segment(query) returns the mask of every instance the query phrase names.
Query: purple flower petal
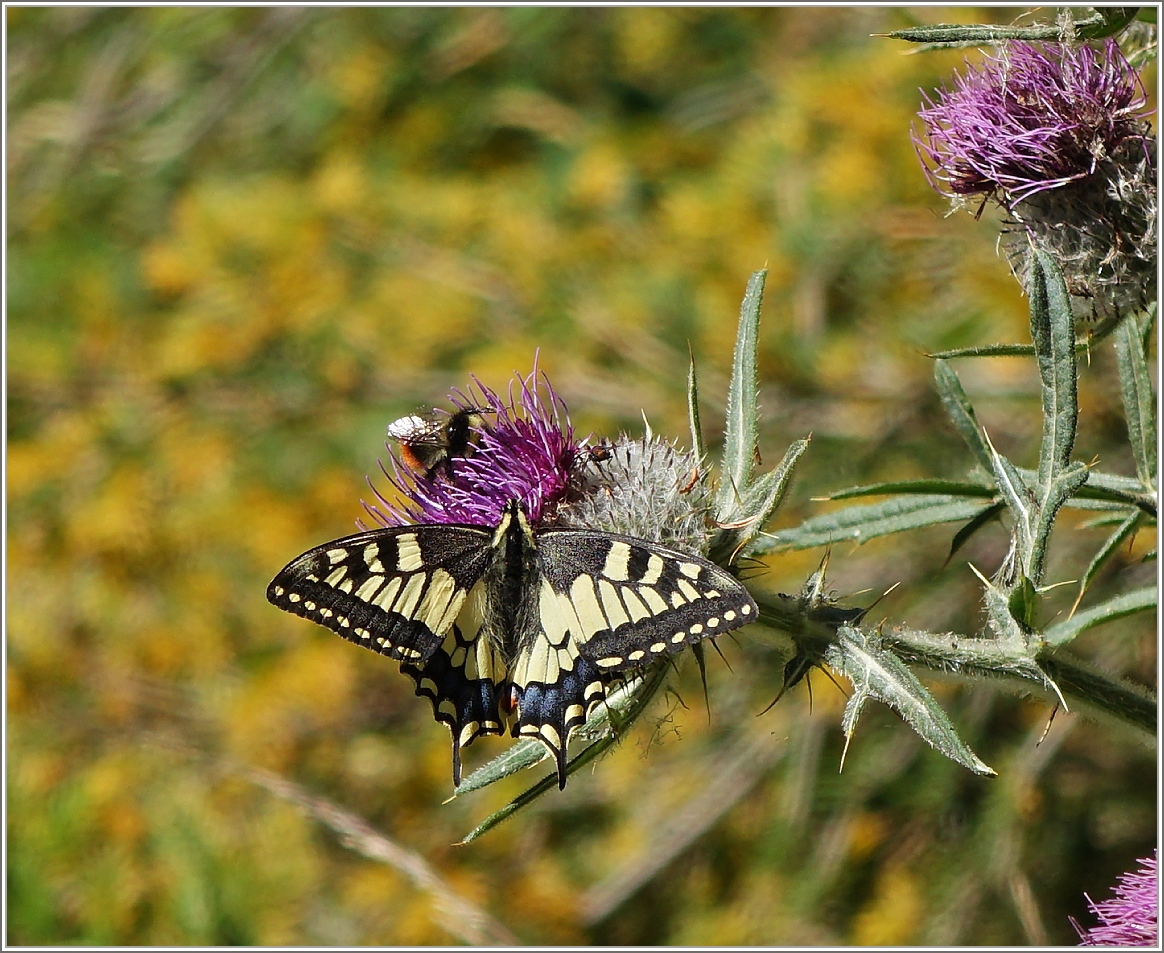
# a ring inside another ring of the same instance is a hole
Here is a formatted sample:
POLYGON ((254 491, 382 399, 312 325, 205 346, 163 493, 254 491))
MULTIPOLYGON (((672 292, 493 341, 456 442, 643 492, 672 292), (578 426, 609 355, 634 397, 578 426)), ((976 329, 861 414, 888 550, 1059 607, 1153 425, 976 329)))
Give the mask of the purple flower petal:
POLYGON ((913 130, 912 137, 931 186, 950 196, 981 194, 998 197, 1008 208, 1037 192, 1058 188, 1094 173, 1097 162, 1111 155, 1126 139, 1144 139, 1142 121, 1146 101, 1143 85, 1113 39, 1100 52, 1087 45, 1048 44, 1044 49, 1020 42, 1005 45, 997 56, 987 58, 979 69, 968 66, 964 74, 955 76, 953 88, 941 90, 936 103, 923 93, 925 105, 918 113, 925 126, 924 134, 913 130))
POLYGON ((1087 897, 1089 907, 1101 924, 1084 931, 1072 920, 1081 940, 1080 946, 1158 946, 1158 868, 1156 853, 1151 857, 1140 859, 1140 870, 1122 874, 1114 891, 1114 898, 1097 904, 1087 897))

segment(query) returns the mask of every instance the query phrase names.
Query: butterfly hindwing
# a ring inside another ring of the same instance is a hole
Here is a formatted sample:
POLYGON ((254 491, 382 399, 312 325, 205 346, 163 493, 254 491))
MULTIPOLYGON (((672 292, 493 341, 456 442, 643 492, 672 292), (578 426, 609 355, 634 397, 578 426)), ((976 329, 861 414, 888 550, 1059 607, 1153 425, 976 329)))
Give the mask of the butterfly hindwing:
POLYGON ((440 646, 490 558, 492 535, 479 527, 434 525, 378 529, 332 541, 306 552, 283 569, 268 586, 267 597, 274 605, 330 628, 343 637, 399 661, 424 664, 440 646))
POLYGON ((527 591, 529 630, 522 642, 508 678, 517 696, 517 717, 511 730, 514 736, 539 740, 555 759, 560 789, 565 785, 567 745, 572 731, 584 724, 591 711, 605 698, 606 681, 597 667, 579 653, 575 626, 562 610, 559 598, 547 578, 539 575, 527 591))
POLYGON ((403 663, 400 669, 416 683, 416 695, 429 698, 435 719, 449 728, 452 738, 453 772, 454 785, 459 785, 461 776, 460 748, 482 735, 503 733, 503 726, 498 706, 498 686, 506 676, 505 662, 491 641, 481 637, 484 608, 484 587, 479 581, 470 592, 450 631, 436 651, 422 664, 403 663))
POLYGON ((604 673, 619 673, 646 665, 652 660, 756 620, 757 606, 745 587, 727 571, 700 557, 627 536, 586 530, 547 529, 538 536, 539 568, 556 593, 563 612, 571 618, 577 652, 604 673))

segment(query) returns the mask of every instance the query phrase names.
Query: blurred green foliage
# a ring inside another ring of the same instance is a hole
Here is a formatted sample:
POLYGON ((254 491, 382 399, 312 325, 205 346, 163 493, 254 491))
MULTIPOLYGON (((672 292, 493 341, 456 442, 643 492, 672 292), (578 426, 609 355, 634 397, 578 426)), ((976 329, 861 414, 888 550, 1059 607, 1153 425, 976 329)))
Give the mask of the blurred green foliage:
MULTIPOLYGON (((889 713, 867 713, 839 776, 841 694, 822 680, 755 719, 779 687, 783 661, 745 631, 710 670, 710 723, 693 664, 614 755, 469 848, 449 846, 524 786, 516 780, 450 803, 448 736, 392 664, 269 607, 264 584, 294 554, 352 530, 389 422, 477 376, 498 387, 539 357, 583 433, 641 429, 684 435, 687 343, 698 358, 706 427, 721 415, 739 300, 751 271, 770 269, 760 356, 769 462, 793 439, 814 433, 785 522, 820 511, 809 497, 870 479, 961 475, 970 465, 942 414, 922 351, 1024 338, 1027 306, 994 250, 995 223, 945 214, 919 170, 907 133, 923 89, 939 84, 964 54, 914 55, 875 34, 920 23, 1005 21, 1007 10, 592 8, 80 8, 8 8, 8 942, 19 944, 442 944, 457 938, 444 913, 400 871, 345 850, 332 833, 239 774, 238 765, 263 766, 337 802, 427 859, 452 889, 530 943, 747 944, 1073 943, 1069 923, 1155 840, 1156 754, 1117 732, 1061 713, 1040 747, 1047 708, 989 691, 936 690, 962 733, 1002 777, 982 780, 927 749, 889 713)), ((979 586, 961 561, 942 568, 949 536, 938 531, 833 552, 830 579, 842 594, 905 583, 878 611, 936 630, 975 631, 979 586)), ((1025 466, 1038 454, 1038 386, 1031 362, 1000 358, 959 368, 994 442, 1025 466)), ((1080 455, 1132 474, 1109 347, 1083 372, 1080 455)), ((1103 667, 1153 685, 1157 658, 1151 619, 1130 619, 1080 639, 1103 667)), ((753 585, 794 592, 820 554, 777 557, 753 585)), ((1108 593, 1146 583, 1142 538, 1094 584, 1108 593)), ((1091 547, 1059 554, 1050 575, 1077 579, 1104 530, 1064 527, 1091 547)), ((999 528, 972 541, 965 558, 992 570, 1006 550, 999 528)))

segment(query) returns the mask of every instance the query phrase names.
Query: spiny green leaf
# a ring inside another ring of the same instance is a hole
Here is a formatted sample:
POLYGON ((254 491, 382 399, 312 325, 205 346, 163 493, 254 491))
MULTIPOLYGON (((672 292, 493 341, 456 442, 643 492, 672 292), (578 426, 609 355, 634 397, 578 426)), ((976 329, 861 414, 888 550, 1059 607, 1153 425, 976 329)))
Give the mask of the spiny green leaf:
POLYGON ((1007 606, 1011 616, 1024 627, 1031 630, 1035 629, 1035 616, 1038 602, 1036 590, 1030 579, 1025 575, 1020 575, 1019 579, 1009 592, 1007 606))
POLYGON ((1146 355, 1136 320, 1132 317, 1122 321, 1116 332, 1115 342, 1122 401, 1138 477, 1145 488, 1155 487, 1157 463, 1156 428, 1156 405, 1146 355))
POLYGON ((705 456, 705 449, 701 427, 695 361, 693 353, 689 350, 689 365, 687 394, 688 398, 688 409, 692 446, 698 460, 702 461, 705 456))
POLYGON ((1029 555, 1035 522, 1037 515, 1037 505, 1030 490, 1017 469, 1004 457, 997 452, 987 437, 988 446, 991 453, 992 466, 998 489, 1014 521, 1015 542, 1020 563, 1025 568, 1029 555))
POLYGON ((836 642, 826 650, 825 660, 835 670, 850 680, 854 689, 845 710, 842 723, 847 739, 851 737, 858 716, 866 698, 871 697, 881 701, 895 710, 919 736, 938 751, 978 774, 991 776, 996 773, 978 758, 960 738, 943 710, 903 662, 891 652, 884 649, 878 636, 856 627, 844 626, 838 630, 836 642))
MULTIPOLYGON (((940 24, 931 26, 911 28, 877 35, 924 44, 923 50, 975 46, 1010 40, 1063 40, 1063 28, 1057 24, 1035 24, 1028 26, 1016 26, 985 24, 964 25, 954 24, 940 24)), ((1073 28, 1081 39, 1096 39, 1114 35, 1124 29, 1137 15, 1139 7, 1111 7, 1101 9, 1090 16, 1073 22, 1073 28)))
MULTIPOLYGON (((578 733, 582 738, 593 739, 591 744, 567 762, 567 777, 609 749, 639 717, 662 685, 671 669, 667 660, 661 660, 639 675, 634 677, 608 698, 605 705, 599 706, 578 733)), ((454 797, 482 787, 529 765, 528 757, 525 753, 509 754, 527 744, 540 749, 539 756, 544 757, 545 749, 540 743, 531 741, 519 743, 463 780, 454 797)), ((488 817, 461 840, 461 844, 469 843, 558 785, 557 773, 551 773, 537 782, 504 807, 488 817)))
POLYGON ((958 530, 951 542, 950 549, 947 558, 947 564, 963 545, 980 529, 988 523, 998 517, 1005 508, 1005 503, 998 501, 984 510, 958 530))
POLYGON ((455 790, 453 797, 456 798, 480 789, 503 778, 535 765, 546 758, 546 747, 538 742, 528 739, 523 739, 513 744, 503 752, 462 779, 461 783, 455 790))
MULTIPOLYGON (((1155 520, 1157 513, 1157 501, 1154 493, 1145 492, 1137 479, 1104 473, 1091 467, 1088 472, 1087 482, 1076 489, 1070 501, 1072 506, 1087 509, 1100 509, 1104 507, 1086 502, 1091 501, 1119 506, 1135 506, 1155 520)), ((1020 468, 1018 471, 1028 485, 1032 485, 1038 475, 1033 471, 1020 468)))
MULTIPOLYGON (((988 357, 1029 357, 1035 354, 1034 345, 1017 343, 996 343, 996 344, 965 347, 929 353, 925 356, 935 359, 949 360, 959 358, 988 357)), ((1075 351, 1079 354, 1085 354, 1089 346, 1085 343, 1077 343, 1075 351)))
POLYGON ((739 498, 750 483, 757 450, 758 385, 757 364, 758 328, 766 274, 765 269, 751 275, 742 304, 733 359, 733 368, 728 392, 723 472, 716 499, 716 518, 721 523, 731 523, 737 520, 739 498))
POLYGON ((991 471, 990 453, 982 436, 982 431, 973 408, 956 374, 946 361, 937 359, 934 366, 935 380, 942 403, 956 428, 980 465, 987 472, 991 471))
POLYGON ((1069 463, 1075 440, 1077 421, 1077 393, 1074 322, 1069 296, 1061 270, 1054 258, 1037 248, 1033 257, 1030 293, 1030 325, 1042 387, 1043 431, 1037 486, 1037 494, 1041 500, 1046 498, 1052 481, 1069 463))
POLYGON ((1041 581, 1045 556, 1054 522, 1059 510, 1079 489, 1088 479, 1090 475, 1089 468, 1081 462, 1077 461, 1058 473, 1053 477, 1039 506, 1034 531, 1029 569, 1031 576, 1037 582, 1041 581))
POLYGON ((737 554, 741 547, 751 542, 763 529, 779 506, 789 485, 796 464, 808 445, 808 439, 793 441, 778 466, 758 478, 746 488, 740 501, 735 524, 721 528, 710 546, 709 555, 712 560, 725 565, 737 554))
POLYGON ((948 522, 959 522, 973 518, 992 505, 988 502, 974 501, 941 495, 897 497, 871 505, 849 507, 809 519, 797 527, 779 530, 768 538, 755 541, 750 549, 753 555, 808 548, 846 541, 860 543, 876 537, 948 522))
POLYGON ((954 481, 934 479, 927 480, 899 481, 865 485, 843 489, 829 494, 825 499, 836 500, 869 496, 895 494, 942 494, 955 497, 989 498, 997 495, 994 487, 968 481, 954 481))
POLYGON ((1086 629, 1109 622, 1140 611, 1155 611, 1158 597, 1156 586, 1148 586, 1113 598, 1074 615, 1073 617, 1048 627, 1043 634, 1047 643, 1053 646, 1061 645, 1073 639, 1086 629))

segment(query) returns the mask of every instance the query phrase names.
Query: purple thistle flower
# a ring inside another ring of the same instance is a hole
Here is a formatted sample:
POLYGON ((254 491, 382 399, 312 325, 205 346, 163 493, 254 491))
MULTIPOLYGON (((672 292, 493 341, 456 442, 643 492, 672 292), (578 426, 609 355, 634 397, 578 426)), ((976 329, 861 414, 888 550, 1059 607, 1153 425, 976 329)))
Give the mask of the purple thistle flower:
POLYGON ((940 90, 936 103, 923 93, 925 107, 918 113, 926 129, 910 133, 930 184, 961 206, 971 194, 997 201, 1010 217, 1003 244, 1012 268, 1024 287, 1028 286, 1031 246, 1044 248, 1061 263, 1077 317, 1116 317, 1145 307, 1156 295, 1156 145, 1148 123, 1143 84, 1112 39, 1099 51, 1085 45, 1049 44, 1042 48, 1019 42, 1003 45, 998 55, 954 78, 953 88, 940 90))
POLYGON ((1090 910, 1100 921, 1100 925, 1084 931, 1072 917, 1072 923, 1081 939, 1080 946, 1113 946, 1118 947, 1141 946, 1151 947, 1158 945, 1158 864, 1155 852, 1152 857, 1139 860, 1140 870, 1120 874, 1114 898, 1097 904, 1087 897, 1090 910))
POLYGON ((951 196, 979 194, 995 197, 1007 208, 1038 192, 1058 188, 1095 172, 1100 161, 1114 155, 1122 144, 1132 139, 1143 149, 1145 94, 1137 73, 1124 58, 1114 40, 1109 40, 1101 54, 1088 46, 1052 45, 1047 53, 1021 41, 1007 45, 998 56, 987 58, 980 71, 968 66, 965 75, 956 76, 953 90, 942 90, 937 105, 925 95, 926 107, 918 114, 927 127, 924 139, 913 131, 913 140, 932 186, 951 196))
POLYGON ((456 466, 418 474, 403 464, 390 448, 391 472, 380 464, 387 479, 406 499, 402 504, 391 503, 372 486, 380 506, 365 504, 366 511, 383 527, 418 523, 454 523, 495 526, 510 500, 520 500, 533 526, 552 520, 557 509, 570 495, 583 446, 575 441, 565 403, 553 390, 546 375, 535 370, 527 377, 516 376, 506 400, 475 378, 467 392, 453 390, 449 400, 456 410, 483 410, 482 422, 473 428, 475 442, 472 452, 454 462, 456 466))

